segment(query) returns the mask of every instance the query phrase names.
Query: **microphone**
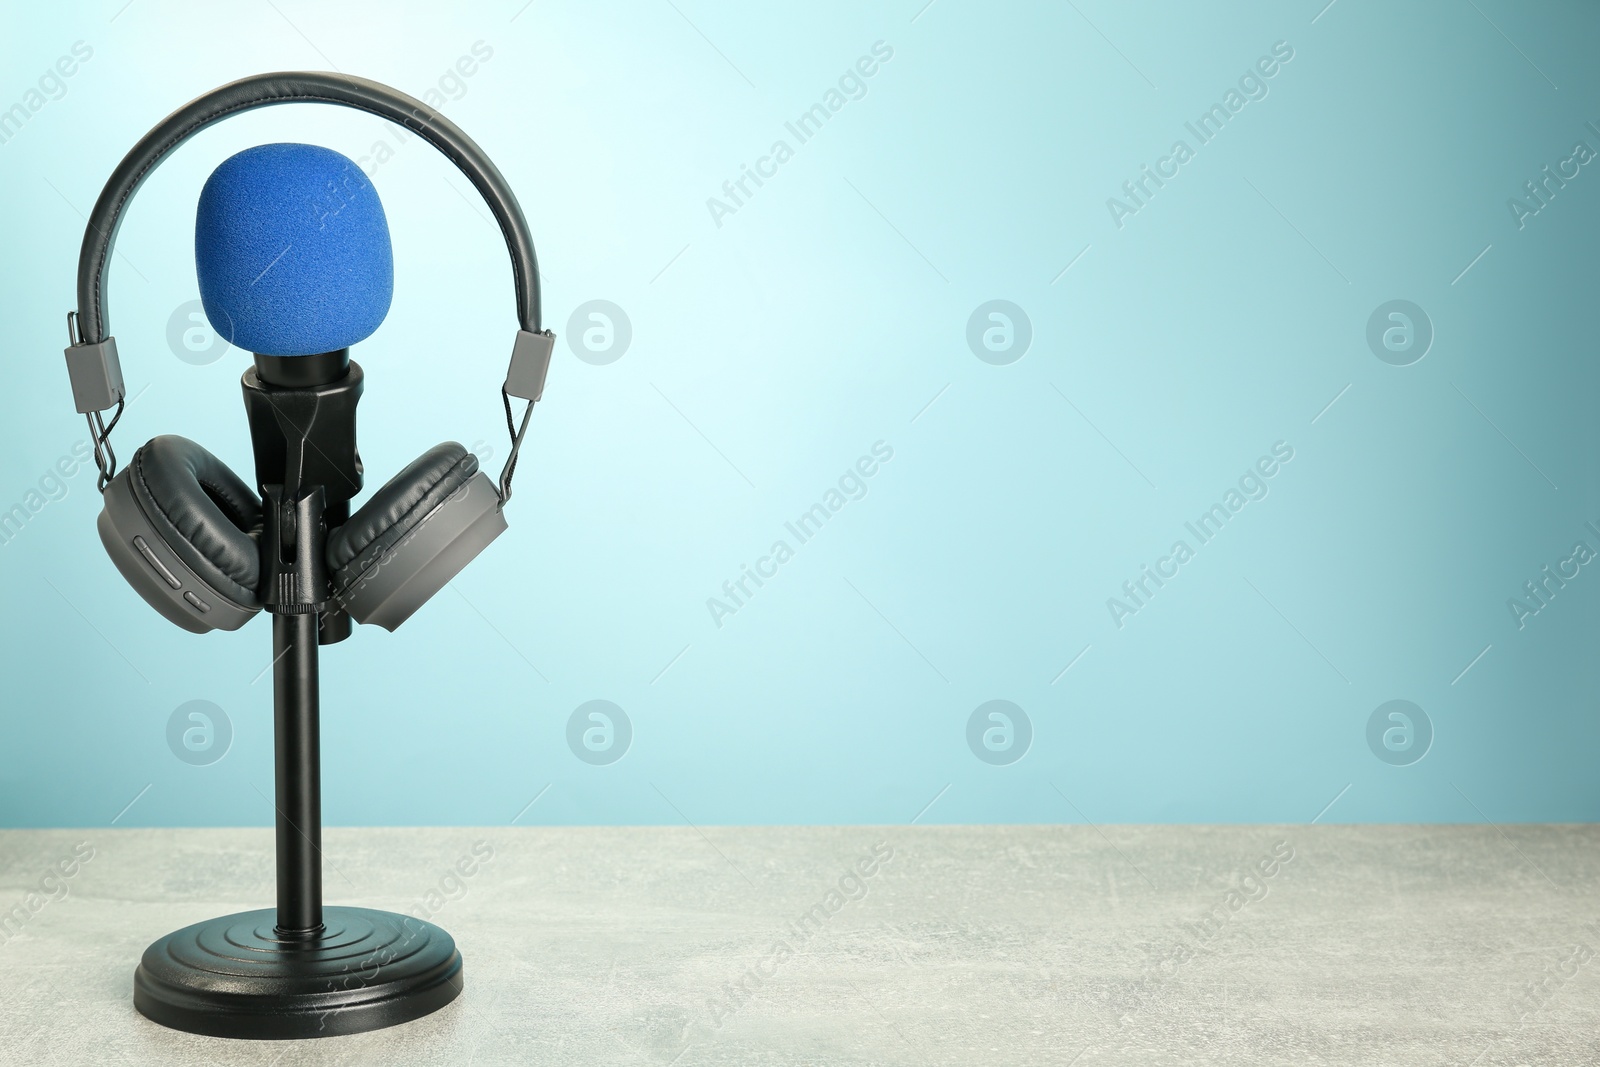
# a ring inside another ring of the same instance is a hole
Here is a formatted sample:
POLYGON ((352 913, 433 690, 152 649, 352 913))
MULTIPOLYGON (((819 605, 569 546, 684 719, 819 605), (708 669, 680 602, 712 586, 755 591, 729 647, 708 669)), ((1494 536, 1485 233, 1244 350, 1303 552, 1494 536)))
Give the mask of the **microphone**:
POLYGON ((372 182, 352 160, 328 148, 306 144, 280 143, 251 147, 227 159, 209 176, 200 194, 195 227, 195 256, 202 306, 213 328, 229 343, 259 356, 304 357, 341 351, 371 335, 384 320, 393 296, 393 260, 386 217, 372 182))

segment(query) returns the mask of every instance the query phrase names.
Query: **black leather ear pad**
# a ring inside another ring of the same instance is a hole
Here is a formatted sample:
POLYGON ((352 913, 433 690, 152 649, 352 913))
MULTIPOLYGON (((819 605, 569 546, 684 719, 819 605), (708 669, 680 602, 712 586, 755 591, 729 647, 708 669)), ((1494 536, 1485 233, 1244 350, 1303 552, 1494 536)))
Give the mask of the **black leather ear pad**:
POLYGON ((408 532, 468 483, 478 471, 477 457, 457 442, 445 442, 429 450, 394 476, 351 516, 349 520, 329 535, 325 557, 337 587, 353 576, 342 572, 360 557, 368 560, 381 555, 405 538, 408 532))
POLYGON ((199 444, 178 435, 162 435, 153 439, 136 452, 129 466, 130 486, 156 533, 200 579, 243 606, 259 605, 261 506, 256 493, 228 467, 199 444))

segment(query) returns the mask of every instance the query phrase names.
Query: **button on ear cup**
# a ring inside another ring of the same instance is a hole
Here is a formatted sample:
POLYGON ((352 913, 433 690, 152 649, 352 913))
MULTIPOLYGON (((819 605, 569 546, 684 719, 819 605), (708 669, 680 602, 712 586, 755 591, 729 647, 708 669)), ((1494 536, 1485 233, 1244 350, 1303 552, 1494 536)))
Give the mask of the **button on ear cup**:
POLYGON ((195 442, 175 434, 153 438, 133 456, 127 471, 131 491, 159 539, 201 580, 237 604, 250 607, 259 605, 261 504, 254 491, 217 457, 195 442))
POLYGON ((329 535, 325 556, 337 586, 345 584, 353 563, 382 555, 404 539, 407 533, 461 488, 478 472, 477 457, 456 442, 445 442, 429 450, 394 476, 354 513, 348 521, 329 535))
POLYGON ((390 480, 342 526, 330 534, 326 551, 337 600, 357 622, 374 624, 392 631, 447 583, 506 527, 495 486, 478 468, 476 457, 454 442, 436 446, 390 480))

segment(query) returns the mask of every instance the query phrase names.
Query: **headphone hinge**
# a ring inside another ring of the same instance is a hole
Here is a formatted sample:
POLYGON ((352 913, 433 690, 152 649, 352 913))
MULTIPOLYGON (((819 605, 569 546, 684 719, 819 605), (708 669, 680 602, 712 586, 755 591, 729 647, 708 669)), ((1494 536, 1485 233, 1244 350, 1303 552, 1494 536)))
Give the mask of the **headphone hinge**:
POLYGON ((511 498, 511 481, 530 420, 533 407, 541 397, 553 354, 555 336, 550 329, 537 333, 519 329, 508 373, 501 392, 511 438, 511 448, 496 487, 496 491, 501 507, 511 498), (512 396, 527 400, 519 428, 513 417, 510 400, 512 396))
POLYGON ((514 345, 513 352, 503 388, 507 394, 536 403, 541 397, 553 354, 555 335, 548 330, 537 333, 519 329, 514 345))
MULTIPOLYGON (((125 397, 125 388, 114 337, 108 337, 92 344, 76 340, 64 350, 76 409, 81 414, 103 411, 114 406, 125 397)), ((69 317, 69 331, 75 331, 72 324, 69 317)))

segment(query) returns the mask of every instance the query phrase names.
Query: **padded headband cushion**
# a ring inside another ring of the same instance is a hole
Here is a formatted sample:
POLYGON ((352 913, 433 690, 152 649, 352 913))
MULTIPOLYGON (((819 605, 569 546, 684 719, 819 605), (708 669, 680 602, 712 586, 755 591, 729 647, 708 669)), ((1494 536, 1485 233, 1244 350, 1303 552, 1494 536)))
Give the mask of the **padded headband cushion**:
POLYGON ((337 586, 344 586, 361 574, 364 569, 403 540, 407 534, 471 480, 478 470, 477 457, 457 442, 445 442, 429 450, 398 473, 353 514, 349 521, 328 535, 326 559, 337 586))
POLYGON ((134 494, 150 522, 172 549, 195 574, 219 592, 243 606, 259 605, 260 560, 258 547, 262 529, 261 505, 254 491, 220 460, 197 443, 177 435, 162 435, 151 440, 135 454, 130 464, 130 480, 134 494))

